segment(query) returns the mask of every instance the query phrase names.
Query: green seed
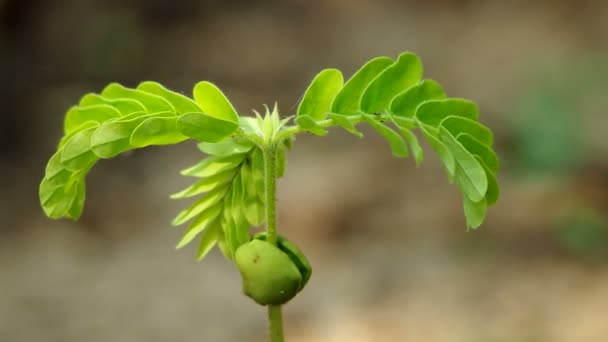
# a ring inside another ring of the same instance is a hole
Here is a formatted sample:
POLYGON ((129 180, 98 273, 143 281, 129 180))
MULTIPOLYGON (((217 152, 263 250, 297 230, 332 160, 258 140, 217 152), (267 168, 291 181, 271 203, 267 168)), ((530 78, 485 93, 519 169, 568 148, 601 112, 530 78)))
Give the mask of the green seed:
MULTIPOLYGON (((300 249, 293 243, 282 236, 278 236, 277 243, 278 248, 289 256, 299 270, 302 276, 302 281, 300 291, 305 287, 310 278, 312 273, 312 269, 310 264, 308 260, 300 249)), ((267 237, 267 232, 261 232, 254 235, 253 238, 261 240, 266 241, 267 237)))
POLYGON ((255 239, 237 248, 235 255, 235 262, 241 274, 243 283, 243 292, 248 296, 261 305, 280 305, 285 303, 292 299, 298 292, 301 287, 302 281, 302 276, 300 272, 288 255, 272 244, 261 240, 255 239))

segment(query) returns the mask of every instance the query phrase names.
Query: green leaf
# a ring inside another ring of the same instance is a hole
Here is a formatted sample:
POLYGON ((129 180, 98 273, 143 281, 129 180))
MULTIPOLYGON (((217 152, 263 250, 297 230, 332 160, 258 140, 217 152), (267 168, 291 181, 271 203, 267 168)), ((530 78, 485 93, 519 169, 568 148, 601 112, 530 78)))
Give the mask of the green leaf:
POLYGON ((346 115, 339 114, 335 113, 330 113, 329 116, 333 121, 335 124, 341 127, 350 133, 360 138, 364 137, 363 136, 363 133, 356 129, 355 125, 350 121, 346 115))
POLYGON ((467 133, 472 136, 479 141, 479 142, 488 146, 492 146, 493 142, 493 136, 491 131, 485 126, 478 122, 464 117, 458 116, 449 116, 441 121, 440 125, 446 128, 453 136, 457 136, 462 133, 467 133))
POLYGON ((323 120, 330 109, 331 104, 334 98, 343 87, 343 77, 341 72, 336 69, 326 69, 317 74, 307 89, 298 107, 297 113, 298 117, 306 115, 311 117, 314 120, 323 120))
POLYGON ((67 169, 71 171, 75 171, 88 168, 97 160, 97 156, 91 151, 91 137, 96 128, 97 127, 91 127, 76 134, 67 142, 62 151, 61 158, 61 162, 65 167, 67 169))
POLYGON ((135 119, 130 120, 122 120, 106 122, 99 126, 93 133, 91 137, 90 146, 94 154, 101 158, 111 158, 131 148, 129 141, 130 136, 141 120, 135 119))
POLYGON ((399 128, 401 133, 407 142, 411 150, 415 160, 416 166, 420 166, 423 160, 423 152, 422 148, 419 143, 417 138, 414 133, 407 129, 399 128))
POLYGON ((479 163, 451 134, 444 127, 440 127, 440 137, 441 139, 451 151, 456 161, 456 179, 463 193, 473 202, 480 202, 485 196, 488 185, 486 176, 482 166, 479 163))
POLYGON ((80 107, 74 106, 67 112, 64 123, 64 132, 66 135, 82 126, 84 124, 89 121, 93 121, 99 123, 101 123, 114 118, 118 118, 121 116, 119 111, 108 105, 92 105, 94 106, 80 107))
POLYGON ((431 126, 436 127, 440 124, 442 120, 449 116, 459 116, 475 120, 478 118, 478 108, 475 103, 464 99, 450 98, 448 99, 427 101, 419 106, 416 112, 416 118, 420 121, 431 126))
POLYGON ((95 121, 87 121, 82 124, 76 128, 71 131, 70 133, 66 134, 61 138, 57 148, 57 150, 61 150, 70 139, 76 134, 83 130, 93 127, 98 127, 99 123, 95 121))
POLYGON ((68 171, 64 169, 59 173, 58 173, 52 177, 45 177, 41 183, 39 190, 39 195, 40 201, 43 207, 45 206, 52 196, 55 191, 59 191, 61 188, 62 192, 68 183, 69 184, 72 178, 73 172, 68 171))
POLYGON ((106 98, 100 95, 93 93, 89 93, 82 97, 79 103, 79 106, 82 107, 94 105, 108 105, 114 108, 120 112, 121 116, 125 116, 132 113, 141 112, 146 112, 145 106, 137 100, 126 98, 112 99, 106 98))
POLYGON ((364 120, 368 123, 381 135, 387 139, 390 145, 391 149, 393 155, 397 157, 407 157, 409 153, 408 152, 406 143, 400 135, 390 128, 379 122, 372 115, 364 114, 362 115, 364 120))
POLYGON ((203 260, 206 256, 216 244, 219 237, 219 233, 221 229, 221 225, 216 221, 212 222, 202 235, 197 253, 197 260, 203 260))
POLYGON ((77 210, 84 201, 82 191, 84 191, 84 184, 78 184, 82 182, 82 172, 71 172, 64 169, 56 173, 51 177, 47 175, 40 184, 39 193, 41 206, 47 216, 53 219, 57 219, 63 217, 76 218, 81 214, 77 210))
POLYGON ((307 115, 300 115, 295 120, 298 125, 302 128, 314 134, 319 136, 323 136, 327 135, 328 131, 323 128, 317 124, 317 123, 311 116, 307 115))
POLYGON ((225 183, 232 180, 232 178, 236 173, 236 169, 228 169, 228 170, 218 173, 214 175, 203 178, 185 189, 177 193, 171 195, 170 198, 175 199, 187 198, 195 196, 205 192, 211 191, 216 187, 225 183))
POLYGON ((414 116, 419 105, 427 101, 443 99, 446 97, 445 93, 441 86, 436 82, 432 80, 424 80, 419 83, 408 88, 392 99, 390 103, 390 112, 394 115, 406 117, 412 117, 414 116))
POLYGON ((228 170, 234 169, 242 163, 246 156, 245 154, 241 154, 237 155, 232 155, 224 157, 213 157, 207 158, 198 163, 193 166, 188 168, 181 171, 181 174, 187 176, 201 177, 202 178, 211 176, 222 172, 228 170))
POLYGON ((488 167, 493 173, 497 172, 499 166, 499 162, 497 157, 493 151, 486 145, 485 145, 471 135, 467 133, 462 133, 457 135, 457 139, 462 145, 465 148, 471 153, 480 157, 488 167))
POLYGON ((177 245, 175 249, 180 249, 189 243, 207 227, 211 223, 218 217, 222 210, 222 205, 215 205, 210 207, 205 207, 196 218, 189 227, 184 234, 184 235, 177 245))
POLYGON ((245 196, 240 173, 234 177, 232 188, 231 208, 230 212, 234 223, 234 234, 235 250, 243 244, 249 241, 250 237, 248 232, 249 224, 242 210, 242 203, 244 202, 245 196))
POLYGON ((487 206, 490 206, 496 203, 499 197, 500 193, 499 187, 497 179, 496 174, 490 170, 488 166, 484 163, 482 159, 477 156, 475 157, 482 166, 486 174, 488 182, 488 188, 486 194, 486 198, 485 196, 487 206))
MULTIPOLYGON (((233 260, 233 256, 228 246, 227 240, 223 230, 219 229, 221 230, 218 232, 218 236, 217 243, 218 247, 224 256, 227 260, 231 261, 233 260)), ((221 219, 220 217, 220 222, 224 222, 221 219)))
POLYGON ((389 108, 390 101, 399 93, 420 81, 422 74, 422 66, 418 57, 411 53, 402 53, 394 64, 388 67, 371 82, 364 92, 361 99, 361 110, 366 113, 372 113, 381 112, 389 108))
POLYGON ((263 198, 264 193, 258 193, 258 189, 256 185, 257 180, 253 173, 251 164, 244 163, 240 170, 241 174, 242 186, 244 193, 244 199, 242 205, 242 210, 245 217, 252 225, 258 225, 262 223, 265 217, 264 205, 260 198, 263 198))
POLYGON ((254 183, 256 187, 256 192, 263 200, 265 195, 264 172, 264 161, 263 152, 257 147, 253 152, 251 156, 251 164, 252 176, 254 180, 254 183))
POLYGON ((360 109, 361 98, 365 90, 372 80, 393 63, 393 60, 388 57, 378 57, 371 60, 367 63, 354 74, 335 97, 331 105, 331 112, 346 115, 350 115, 357 114, 360 109))
POLYGON ((56 219, 67 216, 72 217, 70 210, 75 199, 76 199, 78 192, 78 188, 75 186, 69 186, 71 187, 61 188, 54 191, 51 194, 43 205, 43 209, 45 213, 49 218, 56 219))
POLYGON ((149 117, 144 120, 135 128, 130 137, 130 144, 134 147, 140 148, 151 145, 166 145, 178 143, 187 139, 188 138, 178 131, 177 117, 172 116, 170 117, 149 117))
POLYGON ((183 95, 173 91, 167 89, 159 83, 150 81, 146 81, 139 84, 137 89, 153 94, 160 96, 173 105, 177 114, 179 115, 191 112, 201 112, 202 110, 200 106, 196 102, 189 98, 183 95))
POLYGON ((479 227, 483 222, 485 218, 487 207, 485 199, 475 202, 463 195, 463 203, 465 216, 468 228, 475 229, 479 227))
POLYGON ((228 137, 238 129, 238 120, 232 121, 219 118, 215 115, 200 113, 188 113, 179 117, 177 121, 177 127, 180 132, 186 136, 202 141, 216 143, 228 137))
POLYGON ((125 87, 117 83, 113 83, 109 85, 102 91, 101 96, 111 99, 120 99, 125 98, 135 100, 141 103, 146 109, 148 113, 167 112, 177 113, 175 109, 168 101, 161 97, 144 91, 128 88, 125 87))
POLYGON ((231 211, 233 208, 231 207, 232 201, 232 192, 229 191, 224 198, 224 209, 222 212, 221 223, 224 234, 227 247, 229 252, 230 258, 232 258, 237 248, 237 245, 235 233, 235 225, 231 211))
POLYGON ((449 181, 452 183, 455 177, 455 173, 456 165, 454 157, 448 147, 439 139, 437 130, 431 127, 424 124, 420 123, 420 128, 425 138, 431 147, 438 156, 447 172, 449 181))
POLYGON ((81 216, 83 209, 85 201, 86 190, 86 186, 84 180, 81 180, 76 183, 75 187, 76 187, 74 198, 70 207, 66 215, 69 218, 75 220, 81 216))
POLYGON ((203 110, 203 112, 214 118, 218 119, 221 122, 228 122, 232 123, 238 127, 239 120, 237 112, 224 94, 214 84, 204 81, 196 84, 193 91, 194 99, 203 110))
POLYGON ((417 138, 411 130, 415 125, 415 123, 411 124, 408 120, 399 120, 394 116, 389 114, 388 116, 395 125, 399 130, 409 146, 415 159, 416 165, 417 167, 420 166, 423 160, 423 152, 422 148, 419 143, 417 138), (401 121, 407 121, 405 122, 399 122, 401 121))
POLYGON ((209 192, 203 197, 195 202, 177 215, 173 221, 171 225, 177 226, 182 224, 186 222, 210 208, 222 200, 226 193, 229 188, 229 184, 224 184, 226 185, 221 185, 209 192))
POLYGON ((61 162, 61 158, 63 150, 60 149, 50 158, 46 166, 45 171, 45 179, 48 178, 52 178, 54 177, 63 171, 65 171, 65 167, 64 166, 61 162))
POLYGON ((262 135, 259 124, 258 123, 258 118, 259 116, 254 117, 240 116, 239 119, 239 125, 243 132, 249 134, 262 135))
POLYGON ((249 152, 254 146, 254 145, 251 141, 247 140, 227 139, 217 143, 212 143, 202 142, 197 145, 200 151, 209 155, 218 156, 227 156, 235 154, 240 154, 249 152))

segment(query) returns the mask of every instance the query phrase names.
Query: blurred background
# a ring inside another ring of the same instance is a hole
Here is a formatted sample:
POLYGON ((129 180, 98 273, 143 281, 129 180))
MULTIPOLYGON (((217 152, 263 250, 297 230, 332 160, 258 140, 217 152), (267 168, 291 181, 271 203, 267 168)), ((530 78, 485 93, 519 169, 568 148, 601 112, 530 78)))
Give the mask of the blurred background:
POLYGON ((425 77, 440 81, 450 96, 470 98, 480 103, 482 121, 494 130, 497 150, 502 163, 499 177, 503 195, 478 231, 466 232, 458 188, 448 183, 437 157, 426 147, 425 162, 417 169, 412 159, 396 160, 383 140, 367 129, 363 141, 336 129, 325 138, 300 135, 290 156, 287 174, 279 183, 279 220, 281 233, 299 244, 314 265, 313 277, 306 290, 284 308, 288 341, 363 341, 552 342, 608 340, 608 83, 608 3, 602 0, 480 1, 468 0, 392 1, 322 1, 0 0, 0 255, 0 342, 266 341, 265 311, 240 294, 240 275, 216 250, 200 264, 194 260, 195 247, 174 251, 182 229, 171 229, 168 222, 186 203, 168 200, 168 195, 189 184, 178 172, 203 157, 192 142, 164 148, 150 148, 99 163, 89 175, 87 204, 80 222, 46 220, 39 206, 37 191, 46 162, 60 139, 63 115, 85 92, 98 91, 114 80, 132 87, 142 80, 155 80, 187 95, 198 80, 209 80, 220 86, 243 115, 277 100, 282 114, 290 115, 310 80, 322 67, 337 67, 348 76, 370 58, 408 50, 417 53, 425 64, 425 77))

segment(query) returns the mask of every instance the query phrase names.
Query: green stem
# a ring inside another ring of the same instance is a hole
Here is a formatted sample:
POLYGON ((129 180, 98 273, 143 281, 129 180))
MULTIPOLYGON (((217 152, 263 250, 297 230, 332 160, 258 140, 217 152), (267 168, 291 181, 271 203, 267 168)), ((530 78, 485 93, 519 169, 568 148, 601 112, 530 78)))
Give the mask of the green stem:
POLYGON ((265 146, 263 153, 264 155, 264 173, 265 195, 265 209, 267 236, 267 241, 276 245, 277 239, 276 214, 276 178, 277 180, 276 169, 277 160, 276 151, 276 147, 272 141, 269 145, 265 146))
MULTIPOLYGON (((276 199, 277 161, 276 146, 274 142, 271 142, 263 148, 264 158, 264 170, 266 223, 267 237, 267 241, 276 245, 277 241, 276 206, 276 199)), ((284 340, 281 305, 268 305, 268 313, 270 340, 272 342, 283 342, 284 340)))
POLYGON ((279 305, 269 305, 268 308, 269 327, 270 339, 271 342, 283 342, 284 340, 283 328, 282 315, 282 307, 279 305))

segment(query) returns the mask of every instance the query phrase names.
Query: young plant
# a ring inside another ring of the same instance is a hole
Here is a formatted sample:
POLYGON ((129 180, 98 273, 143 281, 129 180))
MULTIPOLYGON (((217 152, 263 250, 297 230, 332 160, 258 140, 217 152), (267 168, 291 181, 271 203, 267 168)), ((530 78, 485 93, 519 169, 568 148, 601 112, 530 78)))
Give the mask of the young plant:
POLYGON ((197 198, 195 202, 177 215, 172 225, 189 224, 176 248, 182 247, 199 237, 197 259, 203 259, 216 244, 225 257, 236 265, 242 276, 243 292, 259 304, 268 306, 271 342, 283 341, 281 307, 303 289, 311 275, 311 267, 303 253, 292 242, 277 234, 276 213, 276 181, 284 174, 287 151, 291 148, 296 134, 304 132, 325 136, 329 127, 338 126, 359 137, 364 136, 355 126, 366 123, 386 139, 394 156, 403 157, 412 154, 417 166, 423 161, 423 151, 413 130, 418 128, 442 162, 450 182, 455 182, 461 191, 466 221, 469 228, 478 228, 484 219, 487 207, 497 202, 499 191, 496 176, 499 164, 492 147, 493 135, 487 127, 478 122, 478 106, 466 99, 448 98, 439 84, 432 80, 422 80, 422 66, 418 56, 403 52, 396 60, 386 57, 377 57, 365 64, 345 83, 339 69, 325 69, 315 77, 302 98, 295 115, 281 119, 276 105, 261 115, 254 111, 255 117, 240 116, 224 94, 212 83, 204 81, 195 85, 192 99, 167 89, 155 82, 144 82, 132 89, 113 82, 99 93, 88 93, 66 113, 64 124, 64 134, 54 155, 50 158, 40 188, 40 202, 47 217, 79 219, 85 200, 85 176, 98 160, 111 158, 127 151, 153 145, 170 145, 193 139, 199 142, 198 148, 208 156, 181 173, 197 180, 190 186, 170 197, 176 199, 197 198), (249 228, 264 223, 265 232, 252 235, 249 228))

